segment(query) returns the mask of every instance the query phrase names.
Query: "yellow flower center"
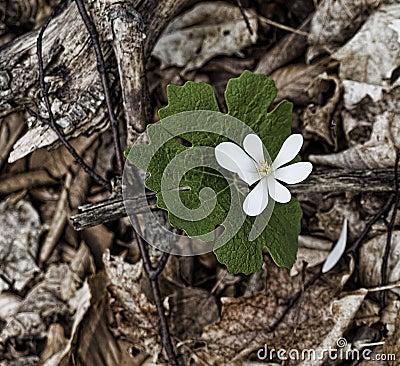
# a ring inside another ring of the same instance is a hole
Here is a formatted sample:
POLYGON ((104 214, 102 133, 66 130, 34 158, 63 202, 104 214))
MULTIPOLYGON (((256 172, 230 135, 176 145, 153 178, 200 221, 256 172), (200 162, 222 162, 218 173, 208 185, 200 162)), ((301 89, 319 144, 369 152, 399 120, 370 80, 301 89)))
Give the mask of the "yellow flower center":
POLYGON ((257 172, 263 175, 268 176, 272 173, 273 169, 272 165, 265 161, 259 161, 259 167, 257 170, 257 172))

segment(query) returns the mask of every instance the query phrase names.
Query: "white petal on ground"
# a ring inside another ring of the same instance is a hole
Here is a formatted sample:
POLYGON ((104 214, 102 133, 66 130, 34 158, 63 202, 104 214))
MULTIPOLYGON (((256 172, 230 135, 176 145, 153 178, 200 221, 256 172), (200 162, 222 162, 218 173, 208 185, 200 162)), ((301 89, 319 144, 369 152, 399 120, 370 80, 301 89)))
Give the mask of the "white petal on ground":
POLYGON ((273 163, 274 170, 289 162, 293 160, 299 152, 301 148, 303 143, 303 139, 302 135, 298 134, 293 134, 286 139, 281 148, 273 163))
POLYGON ((290 201, 291 197, 289 190, 276 180, 275 180, 273 176, 268 176, 270 177, 266 178, 268 185, 268 191, 271 198, 280 203, 286 203, 290 201))
POLYGON ((265 161, 263 148, 263 144, 261 140, 258 135, 254 134, 250 134, 245 137, 245 138, 243 142, 243 145, 246 152, 257 162, 263 162, 265 161))
POLYGON ((230 171, 238 174, 240 178, 246 182, 247 184, 251 185, 260 179, 260 177, 256 170, 257 168, 255 161, 249 156, 237 145, 233 143, 229 142, 224 142, 215 147, 215 156, 217 161, 220 166, 230 171))
POLYGON ((345 218, 343 224, 342 230, 340 234, 339 238, 337 242, 330 253, 329 254, 322 268, 322 273, 325 273, 331 270, 338 262, 342 256, 345 250, 347 242, 347 218, 345 218))
POLYGON ((308 177, 312 170, 312 164, 308 162, 297 162, 299 163, 292 164, 288 166, 277 169, 274 173, 274 178, 289 184, 295 184, 300 182, 304 180, 308 177))
POLYGON ((246 215, 252 216, 256 216, 260 214, 264 211, 267 206, 268 202, 268 185, 266 179, 262 179, 256 186, 247 196, 243 204, 243 209, 246 215))

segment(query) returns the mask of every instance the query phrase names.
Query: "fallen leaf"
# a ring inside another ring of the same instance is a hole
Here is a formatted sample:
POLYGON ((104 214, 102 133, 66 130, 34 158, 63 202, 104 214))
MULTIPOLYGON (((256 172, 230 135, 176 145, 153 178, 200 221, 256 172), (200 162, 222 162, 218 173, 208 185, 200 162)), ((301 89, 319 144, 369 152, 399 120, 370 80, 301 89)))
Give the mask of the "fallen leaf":
POLYGON ((291 64, 281 68, 273 72, 270 77, 273 79, 278 90, 278 94, 274 102, 278 102, 284 99, 288 99, 296 104, 305 105, 312 102, 318 102, 317 96, 310 96, 305 92, 310 86, 316 77, 322 73, 325 69, 324 65, 321 62, 313 65, 297 64, 291 64))
POLYGON ((378 303, 368 298, 364 300, 364 301, 360 307, 355 317, 355 324, 356 326, 367 325, 370 327, 374 324, 378 323, 380 320, 380 307, 378 303))
POLYGON ((68 198, 71 187, 72 177, 73 176, 68 172, 63 186, 54 212, 52 212, 52 217, 50 227, 46 236, 40 249, 38 261, 39 265, 42 267, 50 257, 58 243, 64 231, 64 228, 67 221, 68 215, 68 198))
POLYGON ((70 266, 71 270, 75 273, 82 279, 84 278, 87 273, 91 274, 95 273, 94 259, 89 249, 84 242, 81 242, 78 250, 74 250, 74 254, 73 258, 71 258, 70 262, 70 266))
MULTIPOLYGON (((292 61, 297 59, 303 55, 304 51, 307 47, 307 39, 302 35, 294 33, 289 33, 278 41, 275 45, 268 49, 260 60, 255 70, 256 73, 262 73, 269 75, 274 71, 283 66, 288 64, 292 61)), ((310 20, 311 14, 303 22, 298 29, 304 32, 309 30, 310 20)), ((270 5, 262 0, 260 6, 267 5, 270 5)), ((263 16, 269 16, 267 13, 263 16)))
POLYGON ((93 254, 93 258, 97 268, 103 268, 103 262, 102 257, 106 249, 110 248, 114 239, 114 233, 107 229, 107 227, 101 224, 90 228, 88 228, 82 231, 82 236, 85 242, 90 249, 91 253, 93 254))
POLYGON ((359 144, 367 142, 371 134, 373 123, 364 118, 357 113, 350 112, 343 108, 341 115, 342 115, 342 122, 343 128, 347 143, 350 147, 359 144))
POLYGON ((51 265, 46 272, 43 280, 41 281, 28 292, 26 296, 13 311, 9 316, 4 319, 5 323, 0 332, 0 350, 4 355, 8 354, 11 359, 16 359, 23 358, 22 365, 28 364, 25 357, 33 357, 38 359, 40 346, 46 339, 48 326, 55 323, 59 319, 63 319, 68 320, 75 310, 69 303, 70 299, 74 297, 80 284, 80 279, 69 268, 67 264, 51 265), (30 338, 30 342, 25 341, 30 338))
POLYGON ((8 292, 4 292, 0 294, 0 319, 4 320, 5 319, 10 316, 16 313, 17 313, 19 306, 21 302, 22 301, 20 297, 8 292))
POLYGON ((190 10, 179 16, 169 24, 161 36, 153 51, 153 55, 160 59, 162 68, 170 66, 176 66, 185 67, 184 72, 199 68, 212 58, 218 55, 230 55, 237 54, 244 48, 256 42, 257 38, 257 18, 255 13, 250 10, 246 10, 253 33, 253 36, 249 33, 239 7, 223 2, 218 1, 216 2, 203 2, 195 6, 190 10))
POLYGON ((346 218, 348 222, 348 241, 352 242, 357 239, 364 229, 365 227, 365 223, 360 213, 359 207, 356 200, 352 196, 348 197, 336 196, 332 197, 326 196, 322 199, 324 200, 324 205, 320 205, 314 219, 309 223, 309 229, 312 234, 324 237, 336 242, 339 237, 343 227, 343 219, 346 218))
POLYGON ((392 336, 396 335, 398 327, 398 318, 400 321, 400 301, 396 299, 397 300, 390 300, 382 312, 381 320, 385 326, 387 330, 387 334, 388 336, 392 336))
POLYGON ((332 246, 332 242, 330 241, 311 236, 300 235, 298 244, 299 246, 296 261, 290 272, 291 277, 298 275, 302 271, 303 267, 303 262, 307 262, 307 268, 311 268, 319 265, 323 263, 328 255, 330 250, 332 246))
POLYGON ((108 306, 108 298, 106 289, 108 280, 104 273, 101 273, 89 279, 89 283, 85 283, 86 287, 82 287, 81 293, 73 298, 71 302, 77 310, 76 311, 72 334, 67 347, 62 354, 63 357, 58 366, 68 366, 72 364, 83 365, 94 365, 99 366, 120 365, 121 353, 116 340, 111 332, 109 328, 108 321, 110 314, 108 306))
MULTIPOLYGON (((315 349, 316 353, 321 355, 328 349, 339 348, 339 340, 342 339, 345 332, 351 324, 354 317, 365 298, 368 292, 364 289, 360 289, 339 299, 334 299, 327 315, 333 319, 334 324, 327 335, 322 340, 315 349)), ((322 365, 327 358, 327 355, 320 360, 315 361, 313 360, 306 360, 301 363, 300 366, 313 366, 322 365)))
MULTIPOLYGON (((191 357, 197 365, 242 365, 242 359, 256 352, 266 344, 270 348, 296 349, 301 350, 307 348, 321 349, 335 346, 338 338, 344 333, 351 323, 354 316, 368 291, 363 290, 350 294, 338 300, 336 296, 349 277, 355 265, 351 262, 349 267, 345 266, 336 271, 332 271, 319 280, 305 292, 302 299, 294 305, 287 316, 272 331, 270 328, 288 306, 287 302, 292 295, 301 288, 300 275, 297 279, 290 278, 287 270, 267 265, 268 270, 267 285, 267 290, 250 297, 232 298, 222 298, 221 316, 218 321, 206 327, 201 337, 195 341, 204 342, 204 346, 192 350, 191 357), (292 329, 296 329, 295 335, 292 329), (312 328, 312 336, 309 335, 312 328)), ((288 365, 299 365, 298 361, 288 360, 288 365)), ((321 365, 324 360, 319 360, 315 365, 321 365)))
POLYGON ((387 362, 389 366, 394 366, 398 365, 398 361, 400 358, 400 301, 393 301, 392 306, 393 316, 391 324, 391 332, 383 347, 383 349, 386 354, 390 354, 396 357, 387 362))
POLYGON ((47 332, 47 341, 46 346, 44 350, 41 355, 41 359, 42 365, 49 366, 53 365, 58 366, 60 359, 56 361, 54 355, 55 355, 61 352, 68 342, 66 338, 65 339, 64 328, 60 324, 56 323, 55 324, 51 324, 47 332))
POLYGON ((325 84, 334 85, 334 91, 332 96, 328 99, 324 105, 313 108, 307 108, 304 113, 303 118, 306 132, 314 134, 320 137, 330 145, 335 145, 332 135, 332 130, 333 126, 332 121, 334 112, 341 96, 340 80, 335 76, 330 76, 325 72, 313 79, 313 84, 308 86, 308 93, 311 97, 327 91, 329 87, 325 84))
POLYGON ((390 81, 394 70, 400 66, 400 50, 399 33, 393 27, 394 22, 400 18, 400 4, 382 5, 376 12, 372 14, 353 38, 331 56, 341 62, 339 75, 343 83, 345 93, 344 98, 346 107, 350 109, 361 100, 364 96, 369 95, 375 102, 381 99, 384 90, 389 91, 392 86, 390 81))
POLYGON ((81 282, 80 278, 73 272, 71 270, 67 264, 60 264, 56 265, 51 265, 46 272, 44 279, 31 289, 28 294, 22 302, 18 310, 20 312, 28 312, 30 311, 39 313, 44 320, 54 319, 58 316, 62 315, 67 316, 69 311, 67 302, 75 293, 80 286, 81 282))
POLYGON ((143 272, 143 264, 141 260, 135 264, 124 262, 123 258, 116 256, 111 256, 108 249, 103 256, 105 270, 110 281, 108 288, 113 299, 111 306, 115 317, 121 319, 113 328, 113 333, 128 338, 133 343, 136 349, 141 350, 152 356, 154 361, 158 358, 161 348, 158 331, 158 316, 156 308, 148 299, 142 290, 140 282, 143 272))
POLYGON ((171 333, 183 340, 184 339, 196 337, 200 336, 205 326, 217 320, 219 316, 219 310, 215 297, 207 291, 199 288, 193 288, 187 287, 176 291, 168 297, 170 314, 171 333))
MULTIPOLYGON (((375 237, 363 244, 360 250, 358 271, 361 285, 367 287, 371 287, 380 286, 382 282, 381 273, 382 260, 386 246, 387 234, 385 233, 375 237)), ((389 254, 387 276, 389 284, 400 281, 400 231, 394 231, 392 236, 391 247, 389 254)), ((399 295, 400 295, 400 288, 394 288, 389 290, 399 295)))
POLYGON ((0 169, 3 168, 3 164, 7 161, 9 153, 13 145, 23 130, 25 126, 24 121, 24 117, 22 113, 14 113, 3 119, 0 123, 0 169))
MULTIPOLYGON (((2 223, 2 229, 0 232, 0 260, 2 264, 0 267, 0 273, 13 284, 14 289, 21 291, 29 281, 33 279, 36 273, 40 272, 39 268, 36 264, 35 259, 37 255, 39 242, 39 237, 41 230, 41 225, 39 215, 31 203, 25 200, 21 200, 13 203, 11 198, 0 203, 0 219, 2 223)), ((0 279, 0 293, 9 287, 7 283, 0 279)))
POLYGON ((373 102, 377 102, 381 100, 385 91, 390 92, 392 88, 390 87, 383 87, 379 85, 375 85, 351 80, 343 80, 342 83, 344 91, 344 106, 349 110, 354 109, 357 104, 367 96, 370 97, 373 102))
POLYGON ((60 334, 59 348, 60 348, 58 352, 50 352, 49 347, 54 348, 54 340, 48 337, 48 340, 46 348, 42 357, 43 366, 57 366, 62 365, 67 355, 71 350, 72 345, 80 324, 87 312, 90 306, 91 294, 88 284, 85 282, 82 286, 69 301, 70 307, 74 312, 74 320, 72 326, 71 334, 68 340, 62 338, 62 334, 60 334), (51 354, 51 357, 46 357, 46 353, 51 354))
POLYGON ((309 48, 307 52, 307 61, 309 62, 321 54, 331 54, 347 40, 352 37, 359 27, 366 19, 369 11, 380 2, 376 0, 357 1, 349 0, 335 1, 337 0, 323 0, 319 5, 311 21, 311 25, 308 40, 309 48))
MULTIPOLYGON (((29 159, 29 169, 31 170, 46 169, 53 178, 61 178, 69 171, 70 167, 75 165, 75 160, 63 145, 62 145, 57 148, 49 151, 44 148, 36 150, 33 152, 29 159)), ((85 157, 85 154, 96 141, 98 138, 98 134, 94 134, 89 137, 83 136, 70 141, 71 144, 79 155, 85 157)), ((90 158, 93 159, 92 155, 90 158)))
POLYGON ((46 335, 45 328, 45 324, 43 323, 39 313, 33 312, 20 312, 6 319, 6 323, 0 333, 0 352, 4 355, 10 352, 8 349, 13 348, 18 344, 24 345, 23 347, 19 347, 19 351, 17 354, 17 359, 18 353, 21 358, 23 355, 38 358, 36 355, 32 356, 33 351, 32 345, 22 342, 26 339, 31 339, 37 342, 44 340, 46 335))
POLYGON ((355 169, 365 169, 386 168, 394 166, 396 154, 395 143, 397 145, 400 137, 390 132, 399 128, 400 120, 393 112, 385 112, 384 114, 376 116, 376 120, 373 125, 371 137, 366 143, 357 145, 338 153, 325 155, 310 155, 309 160, 316 164, 334 166, 332 167, 355 169))

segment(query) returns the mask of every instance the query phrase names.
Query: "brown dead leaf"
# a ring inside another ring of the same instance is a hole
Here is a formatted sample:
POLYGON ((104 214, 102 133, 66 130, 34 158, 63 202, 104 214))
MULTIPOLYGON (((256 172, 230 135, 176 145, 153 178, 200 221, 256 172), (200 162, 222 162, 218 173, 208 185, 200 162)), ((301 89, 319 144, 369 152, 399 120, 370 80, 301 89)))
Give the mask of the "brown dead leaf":
MULTIPOLYGON (((66 338, 65 339, 64 328, 60 324, 56 323, 55 324, 51 324, 47 332, 47 341, 45 350, 41 353, 41 363, 47 366, 51 366, 52 362, 53 361, 45 362, 63 350, 68 342, 66 338)), ((57 365, 56 362, 52 364, 57 365)))
MULTIPOLYGON (((9 163, 13 163, 18 160, 38 149, 55 143, 58 139, 58 138, 54 131, 47 125, 40 124, 28 130, 13 146, 13 150, 9 156, 8 161, 9 163)), ((89 146, 98 138, 99 132, 90 133, 90 137, 82 136, 70 141, 73 146, 80 154, 89 146)), ((49 163, 52 156, 48 155, 44 162, 45 164, 49 163)), ((65 148, 61 147, 64 151, 64 156, 66 157, 70 154, 66 154, 65 148)), ((61 165, 58 169, 59 171, 62 167, 61 165)))
MULTIPOLYGON (((9 194, 23 189, 27 189, 38 186, 49 185, 54 185, 58 183, 56 178, 62 178, 69 170, 73 165, 76 171, 79 170, 72 157, 63 146, 49 152, 44 149, 36 150, 30 158, 29 165, 29 170, 25 172, 19 172, 12 174, 3 177, 0 183, 0 194, 9 194)), ((81 137, 71 142, 79 154, 84 157, 89 166, 92 165, 90 159, 93 159, 94 150, 90 150, 88 155, 86 152, 91 147, 98 137, 97 132, 89 137, 81 137)), ((76 187, 80 188, 80 183, 88 179, 86 173, 80 173, 76 182, 76 187)), ((79 201, 75 198, 82 198, 82 194, 78 195, 74 193, 72 200, 74 204, 79 201)), ((82 192, 88 187, 83 186, 77 192, 82 192)))
POLYGON ((41 267, 48 259, 52 253, 58 242, 64 230, 65 223, 67 222, 68 212, 68 193, 71 187, 72 177, 71 173, 67 173, 67 176, 65 180, 65 184, 60 194, 52 219, 51 223, 50 228, 42 245, 40 250, 38 263, 41 267))
POLYGON ((82 231, 82 236, 87 246, 89 247, 94 259, 97 268, 103 268, 103 259, 102 257, 106 249, 110 248, 113 242, 114 238, 114 233, 109 230, 103 225, 98 225, 91 228, 88 228, 82 231))
POLYGON ((356 315, 355 320, 356 327, 357 326, 366 325, 370 327, 374 324, 378 323, 381 319, 379 314, 380 312, 380 306, 377 302, 367 298, 362 304, 356 315))
POLYGON ((84 317, 87 313, 91 303, 91 292, 86 281, 83 285, 74 295, 69 301, 69 305, 74 314, 71 332, 69 339, 65 338, 60 329, 58 334, 60 338, 58 342, 55 342, 48 334, 48 339, 45 350, 41 356, 43 366, 59 366, 63 365, 65 366, 72 363, 66 363, 73 351, 72 347, 78 331, 81 324, 84 319, 84 317))
POLYGON ((114 334, 125 337, 134 345, 136 349, 143 351, 157 359, 161 351, 161 348, 158 331, 158 317, 156 307, 148 299, 142 290, 140 282, 143 272, 143 267, 142 260, 133 265, 126 262, 120 257, 116 256, 111 256, 108 249, 103 256, 105 270, 110 282, 108 288, 113 299, 111 306, 115 318, 120 320, 114 325, 113 330, 114 334))
MULTIPOLYGON (((255 70, 256 73, 264 73, 269 76, 274 71, 281 67, 302 56, 307 46, 307 39, 302 35, 294 33, 290 33, 283 37, 276 45, 269 49, 267 51, 260 60, 255 70)), ((308 31, 310 22, 310 16, 304 20, 302 24, 298 29, 302 31, 308 31)), ((268 5, 263 0, 262 4, 268 5)), ((270 15, 264 15, 268 17, 270 15)))
POLYGON ((15 113, 5 118, 0 121, 0 170, 2 169, 3 165, 7 160, 13 145, 20 135, 23 130, 25 126, 23 119, 23 115, 19 113, 15 113))
POLYGON ((0 182, 0 195, 7 195, 11 193, 20 191, 24 189, 28 189, 37 186, 50 185, 54 185, 58 182, 43 169, 38 170, 32 170, 25 172, 21 173, 11 174, 4 176, 0 182))
POLYGON ((303 262, 307 262, 307 268, 311 268, 319 265, 323 263, 327 257, 332 247, 332 242, 327 240, 322 239, 310 236, 304 236, 300 235, 298 239, 298 247, 297 258, 295 263, 291 269, 290 273, 291 277, 300 274, 303 268, 303 262))
POLYGON ((308 95, 305 91, 309 89, 315 78, 325 70, 323 63, 318 63, 313 65, 297 64, 291 64, 281 68, 273 72, 270 77, 273 79, 278 90, 278 93, 275 101, 277 102, 283 99, 288 99, 296 104, 305 105, 312 102, 317 103, 318 101, 318 95, 308 95))
POLYGON ((396 357, 388 362, 388 366, 397 366, 400 359, 400 301, 393 301, 392 306, 394 311, 392 321, 392 331, 390 334, 383 347, 383 349, 386 354, 390 354, 396 357))
POLYGON ((368 139, 371 133, 373 123, 361 117, 358 113, 356 114, 348 112, 346 109, 343 109, 341 114, 342 116, 342 122, 343 128, 347 142, 350 147, 361 143, 365 143, 368 139))
POLYGON ((384 114, 376 116, 376 119, 373 125, 372 133, 369 140, 363 144, 359 144, 339 153, 324 155, 310 155, 309 160, 315 164, 326 165, 340 168, 359 169, 389 168, 394 165, 396 155, 395 144, 398 144, 399 137, 390 131, 397 130, 400 123, 400 118, 396 118, 395 114, 391 112, 385 112, 384 114))
POLYGON ((358 1, 348 0, 337 1, 333 0, 323 0, 318 6, 317 10, 314 15, 311 22, 310 33, 308 40, 309 48, 307 52, 307 60, 309 62, 321 54, 331 54, 347 40, 351 38, 360 26, 367 18, 368 11, 379 4, 379 1, 375 0, 358 1))
POLYGON ((12 315, 16 313, 17 313, 19 306, 22 300, 20 297, 12 293, 6 292, 2 292, 0 295, 0 319, 3 320, 12 315))
POLYGON ((389 91, 392 87, 390 82, 393 71, 400 66, 400 42, 399 37, 400 29, 396 26, 397 22, 400 17, 400 4, 394 4, 390 5, 383 5, 374 13, 369 18, 353 38, 340 49, 332 55, 333 57, 341 62, 339 75, 342 81, 345 92, 344 100, 347 108, 351 110, 364 96, 369 95, 375 102, 381 99, 384 90, 389 91))
POLYGON ((352 196, 347 197, 335 196, 327 197, 323 197, 324 204, 319 207, 314 219, 312 221, 309 226, 309 230, 315 235, 327 238, 336 243, 338 239, 342 229, 344 218, 347 218, 348 222, 348 242, 352 242, 357 239, 365 227, 365 223, 361 216, 357 203, 352 196))
POLYGON ((26 296, 10 314, 4 319, 5 323, 0 332, 0 350, 10 358, 15 359, 23 358, 22 364, 25 365, 25 357, 32 357, 38 359, 38 352, 41 348, 40 345, 45 341, 48 334, 47 327, 52 324, 55 324, 58 319, 63 319, 68 320, 73 314, 75 309, 70 302, 78 292, 81 282, 78 276, 70 270, 67 264, 51 265, 46 272, 42 281, 31 289, 26 296), (26 342, 27 338, 32 341, 26 342))
POLYGON ((67 316, 69 311, 67 302, 72 298, 80 286, 81 282, 80 278, 73 272, 71 270, 67 264, 51 265, 46 272, 44 280, 40 282, 30 290, 28 294, 19 307, 19 312, 37 312, 46 320, 55 318, 62 315, 67 316))
MULTIPOLYGON (((34 151, 29 159, 29 170, 37 170, 45 168, 53 177, 58 178, 63 177, 68 171, 71 166, 75 164, 74 159, 64 146, 59 146, 59 147, 50 151, 43 148, 34 151)), ((70 142, 80 156, 83 156, 89 148, 98 138, 98 134, 92 134, 90 137, 82 136, 70 142)))
POLYGON ((306 132, 314 134, 320 137, 330 145, 337 145, 334 140, 332 134, 333 123, 332 122, 333 115, 341 96, 340 80, 335 76, 328 76, 326 72, 325 72, 314 79, 312 84, 308 86, 307 90, 311 97, 318 95, 320 95, 328 90, 330 88, 326 84, 334 84, 334 93, 323 106, 318 106, 314 109, 308 108, 305 110, 303 118, 306 132))
POLYGON ((36 355, 34 355, 35 350, 33 344, 30 344, 23 341, 26 339, 32 339, 35 343, 43 341, 45 338, 46 334, 45 330, 46 328, 39 314, 35 312, 20 312, 6 319, 6 323, 0 333, 0 351, 2 355, 8 354, 10 359, 10 354, 13 354, 13 348, 16 349, 18 344, 23 346, 18 348, 18 352, 15 352, 13 358, 25 363, 25 357, 31 357, 37 361, 40 358, 36 355))
POLYGON ((388 336, 392 336, 396 335, 398 327, 398 319, 400 315, 400 301, 396 299, 392 300, 390 300, 384 309, 383 308, 381 319, 383 323, 384 323, 387 330, 387 334, 388 336))
POLYGON ((174 66, 185 67, 184 72, 199 68, 206 62, 217 55, 231 55, 239 53, 242 49, 254 43, 257 39, 257 18, 255 13, 250 10, 246 10, 254 35, 250 35, 239 8, 235 5, 219 1, 213 2, 203 2, 195 6, 190 10, 174 19, 165 30, 161 36, 153 51, 153 55, 160 59, 162 67, 174 66))
MULTIPOLYGON (((385 233, 375 237, 363 244, 360 250, 358 272, 359 270, 360 281, 363 286, 370 287, 378 286, 382 283, 381 272, 382 260, 384 253, 386 244, 387 234, 385 233)), ((392 236, 391 249, 389 255, 388 266, 388 270, 387 274, 389 283, 394 283, 400 281, 400 231, 394 231, 392 236)), ((399 295, 400 293, 400 288, 394 288, 389 291, 391 291, 399 295)))
POLYGON ((85 243, 81 242, 77 251, 76 250, 72 259, 71 257, 70 266, 72 271, 76 273, 82 280, 87 273, 93 274, 95 271, 94 261, 89 249, 85 243))
MULTIPOLYGON (((302 299, 296 303, 289 313, 273 331, 269 330, 274 323, 288 306, 287 302, 292 295, 301 288, 299 275, 296 279, 291 279, 287 270, 273 266, 268 266, 267 290, 251 297, 231 298, 223 298, 221 317, 217 322, 206 327, 200 339, 205 344, 204 348, 193 349, 191 357, 197 365, 241 365, 242 358, 256 352, 266 344, 270 347, 277 349, 282 348, 286 349, 295 348, 300 350, 313 347, 317 349, 333 347, 352 321, 353 317, 366 295, 366 291, 352 293, 340 299, 336 298, 341 288, 345 284, 351 273, 354 266, 351 261, 350 268, 341 266, 341 270, 329 273, 319 280, 305 292, 302 299)), ((297 365, 298 361, 290 361, 287 365, 297 365)), ((323 361, 318 362, 312 365, 320 365, 323 361)))
POLYGON ((73 363, 78 366, 97 366, 120 365, 121 357, 121 351, 114 337, 109 328, 108 320, 110 316, 108 304, 108 298, 106 288, 109 280, 101 273, 90 279, 86 290, 81 296, 76 298, 77 314, 74 324, 73 333, 73 337, 70 341, 71 343, 66 356, 64 356, 59 366, 68 366, 73 363))
MULTIPOLYGON (((2 264, 0 267, 0 272, 10 283, 13 282, 14 289, 21 291, 26 285, 39 271, 35 261, 37 254, 41 229, 41 225, 39 215, 31 203, 25 200, 21 200, 13 203, 11 198, 0 203, 0 219, 2 223, 2 229, 0 232, 0 260, 2 264)), ((7 283, 0 279, 0 293, 9 287, 7 283)))
POLYGON ((207 291, 199 288, 192 288, 188 287, 177 291, 168 297, 170 310, 170 315, 171 333, 173 334, 182 340, 200 336, 205 326, 217 320, 219 315, 219 309, 215 297, 207 291))

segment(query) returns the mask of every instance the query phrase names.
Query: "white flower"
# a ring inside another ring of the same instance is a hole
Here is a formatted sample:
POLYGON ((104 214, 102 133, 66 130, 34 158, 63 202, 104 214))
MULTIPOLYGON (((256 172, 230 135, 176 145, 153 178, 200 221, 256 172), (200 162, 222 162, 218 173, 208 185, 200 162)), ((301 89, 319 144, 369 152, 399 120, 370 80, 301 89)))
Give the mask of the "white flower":
POLYGON ((239 146, 230 142, 224 142, 218 145, 215 150, 215 156, 217 161, 220 166, 232 172, 237 173, 239 177, 249 185, 257 184, 247 196, 243 204, 243 209, 246 214, 250 216, 256 216, 262 213, 267 206, 269 197, 280 203, 286 203, 290 201, 291 195, 288 189, 281 184, 278 180, 289 184, 299 183, 308 177, 312 170, 312 164, 308 162, 300 162, 292 164, 288 166, 282 166, 293 160, 300 150, 303 143, 303 137, 299 134, 295 134, 288 137, 283 144, 273 163, 269 165, 264 156, 262 140, 256 134, 250 134, 245 137, 243 144, 244 150, 239 146))

